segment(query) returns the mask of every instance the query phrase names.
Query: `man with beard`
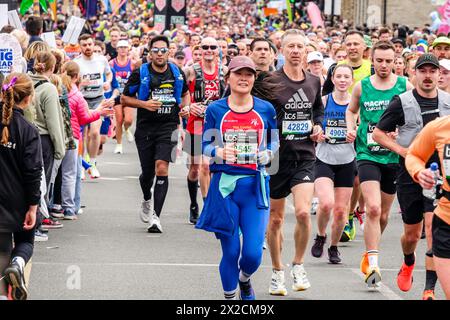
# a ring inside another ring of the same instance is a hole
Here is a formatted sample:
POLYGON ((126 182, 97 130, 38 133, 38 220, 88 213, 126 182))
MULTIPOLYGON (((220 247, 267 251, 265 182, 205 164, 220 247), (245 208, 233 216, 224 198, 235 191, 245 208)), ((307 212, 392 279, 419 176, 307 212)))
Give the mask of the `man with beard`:
MULTIPOLYGON (((94 41, 91 35, 87 34, 82 34, 79 39, 79 43, 81 50, 81 55, 73 60, 80 66, 80 90, 88 104, 89 110, 95 110, 100 104, 104 98, 104 91, 108 91, 111 87, 112 75, 111 69, 105 57, 101 55, 94 54, 94 41), (106 76, 106 81, 103 80, 104 73, 106 76)), ((91 167, 89 170, 91 178, 99 178, 100 174, 96 165, 96 159, 100 145, 100 131, 102 120, 100 119, 90 124, 87 148, 90 159, 91 167)))
POLYGON ((198 180, 200 180, 200 186, 203 199, 207 198, 206 197, 210 182, 209 161, 203 158, 201 145, 204 115, 208 104, 219 99, 222 95, 225 87, 224 76, 226 72, 226 67, 222 67, 218 61, 219 49, 218 42, 213 38, 208 37, 203 39, 200 46, 202 51, 202 60, 185 69, 186 78, 189 85, 192 103, 190 109, 190 114, 187 125, 187 133, 183 149, 190 155, 190 162, 189 171, 187 179, 188 188, 191 202, 190 207, 190 215, 189 222, 193 224, 197 222, 199 211, 197 200, 198 180))
POLYGON ((133 107, 138 109, 135 139, 141 165, 142 173, 139 179, 143 195, 143 199, 140 214, 141 220, 145 223, 149 223, 148 233, 163 233, 160 221, 160 216, 168 190, 168 179, 169 161, 173 163, 178 136, 176 132, 180 116, 187 116, 189 103, 189 93, 184 74, 175 64, 169 63, 169 40, 164 36, 157 36, 151 40, 150 47, 151 63, 146 63, 133 71, 121 97, 121 104, 126 107, 133 107), (152 208, 151 200, 152 196, 151 190, 156 173, 156 180, 154 190, 154 203, 152 208))

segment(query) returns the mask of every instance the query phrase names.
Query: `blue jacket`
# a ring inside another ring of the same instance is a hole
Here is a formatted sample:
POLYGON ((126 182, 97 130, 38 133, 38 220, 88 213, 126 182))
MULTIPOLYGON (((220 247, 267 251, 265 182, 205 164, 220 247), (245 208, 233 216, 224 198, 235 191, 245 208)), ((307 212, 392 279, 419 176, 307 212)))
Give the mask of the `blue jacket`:
MULTIPOLYGON (((210 185, 207 198, 204 204, 203 210, 198 222, 196 228, 216 233, 216 237, 231 236, 236 229, 235 224, 230 213, 230 194, 224 196, 221 190, 224 175, 238 176, 242 177, 249 176, 256 176, 257 183, 255 184, 257 199, 256 205, 258 209, 269 209, 269 181, 270 177, 266 172, 264 166, 258 165, 256 170, 238 166, 221 163, 221 159, 215 159, 215 150, 216 146, 223 147, 222 131, 224 126, 224 120, 230 112, 226 97, 215 102, 208 106, 205 116, 202 145, 203 147, 203 154, 212 158, 210 166, 210 171, 214 173, 210 185)), ((268 102, 254 97, 254 108, 247 113, 250 121, 258 115, 263 124, 263 130, 264 136, 259 146, 259 151, 270 150, 275 154, 279 145, 275 108, 268 102)))

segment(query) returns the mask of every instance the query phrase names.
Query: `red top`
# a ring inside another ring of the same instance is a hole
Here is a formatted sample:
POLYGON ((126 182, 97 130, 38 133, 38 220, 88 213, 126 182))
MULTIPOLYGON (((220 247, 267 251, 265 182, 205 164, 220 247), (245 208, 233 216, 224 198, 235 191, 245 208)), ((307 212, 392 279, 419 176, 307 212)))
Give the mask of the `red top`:
MULTIPOLYGON (((200 65, 202 68, 205 81, 205 99, 211 97, 208 102, 212 102, 220 98, 220 89, 219 70, 217 65, 214 74, 208 74, 204 71, 203 67, 200 62, 200 65)), ((192 134, 198 135, 202 135, 204 118, 190 115, 188 119, 187 127, 187 131, 192 134)), ((189 90, 191 94, 191 102, 194 103, 194 98, 195 85, 196 81, 194 77, 194 80, 189 83, 189 90)))

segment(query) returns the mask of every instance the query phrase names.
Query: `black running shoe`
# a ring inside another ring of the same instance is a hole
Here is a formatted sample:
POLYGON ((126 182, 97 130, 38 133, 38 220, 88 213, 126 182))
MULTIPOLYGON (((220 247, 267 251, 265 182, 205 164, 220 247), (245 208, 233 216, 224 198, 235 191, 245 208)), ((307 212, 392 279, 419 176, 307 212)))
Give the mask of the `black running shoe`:
POLYGON ((322 257, 323 253, 323 249, 324 245, 326 242, 326 234, 325 236, 321 236, 317 235, 315 239, 315 241, 311 249, 311 253, 313 257, 319 258, 322 257))
POLYGON ((28 292, 25 284, 24 273, 22 269, 17 262, 12 262, 6 269, 4 273, 5 275, 5 279, 9 284, 12 288, 11 292, 11 296, 13 300, 27 300, 28 292))
POLYGON ((328 250, 328 258, 330 263, 333 264, 337 264, 341 263, 340 253, 338 250, 337 246, 331 246, 328 250))
POLYGON ((189 223, 195 225, 197 223, 199 216, 199 210, 198 205, 191 205, 190 210, 190 212, 189 223))
POLYGON ((255 293, 252 287, 250 280, 249 280, 246 282, 239 281, 240 292, 240 296, 241 300, 255 300, 255 293))

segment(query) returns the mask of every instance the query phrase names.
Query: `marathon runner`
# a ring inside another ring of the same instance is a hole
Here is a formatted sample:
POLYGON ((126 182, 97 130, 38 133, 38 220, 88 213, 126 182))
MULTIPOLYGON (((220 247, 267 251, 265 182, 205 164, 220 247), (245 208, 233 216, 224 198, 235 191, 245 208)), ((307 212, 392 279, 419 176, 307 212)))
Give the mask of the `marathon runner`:
POLYGON ((250 281, 251 276, 257 271, 262 259, 264 237, 269 217, 269 177, 264 168, 271 160, 278 144, 275 110, 271 104, 251 95, 251 90, 256 77, 256 67, 249 57, 240 56, 232 59, 227 77, 231 92, 230 96, 215 102, 206 109, 206 117, 203 134, 203 153, 212 159, 210 169, 213 174, 210 187, 202 213, 196 227, 207 231, 214 232, 221 243, 223 255, 219 267, 225 299, 235 300, 239 283, 241 300, 255 300, 255 294, 250 281), (240 231, 242 232, 242 248, 241 246, 240 231))
POLYGON ((346 142, 346 133, 345 112, 350 100, 351 95, 347 92, 353 81, 353 70, 350 65, 340 64, 333 69, 333 81, 335 89, 333 93, 322 98, 325 108, 323 125, 324 131, 319 138, 316 150, 315 177, 315 191, 319 200, 317 215, 318 232, 311 250, 313 257, 320 258, 323 254, 323 248, 327 238, 326 229, 333 211, 333 223, 331 227, 331 244, 328 250, 328 259, 333 265, 341 262, 340 253, 337 247, 339 241, 347 219, 347 207, 351 197, 354 179, 356 175, 356 164, 355 160, 356 154, 353 144, 346 142))
POLYGON ((390 210, 396 194, 395 180, 398 164, 398 155, 379 145, 373 139, 373 131, 381 116, 393 97, 413 88, 404 77, 399 77, 393 73, 395 54, 395 50, 392 43, 379 41, 372 49, 372 61, 375 71, 375 75, 365 78, 355 86, 350 104, 346 111, 347 131, 347 139, 349 143, 356 140, 357 164, 362 194, 366 203, 367 213, 364 229, 364 238, 367 252, 363 256, 361 263, 361 270, 365 276, 365 281, 368 287, 376 287, 381 280, 378 260, 381 235, 387 225, 390 210), (356 132, 356 117, 359 112, 360 124, 356 132))
MULTIPOLYGON (((80 66, 80 90, 87 102, 90 110, 95 110, 101 103, 104 99, 104 91, 108 91, 111 87, 112 73, 108 62, 104 56, 95 54, 93 50, 94 46, 94 42, 90 34, 84 34, 79 37, 79 42, 81 49, 81 55, 73 60, 80 66), (104 73, 106 76, 106 82, 103 77, 104 73)), ((100 178, 100 173, 97 168, 97 160, 96 160, 100 145, 100 129, 103 121, 100 119, 91 123, 89 129, 88 142, 87 149, 89 156, 91 166, 89 170, 91 178, 100 178)))
POLYGON ((219 52, 218 42, 213 38, 207 37, 202 40, 200 46, 202 50, 202 59, 199 63, 195 63, 191 66, 184 69, 191 96, 190 114, 187 124, 187 133, 184 142, 183 150, 187 152, 190 157, 189 172, 188 171, 187 182, 190 199, 190 210, 189 221, 192 225, 196 223, 199 215, 199 207, 197 201, 197 194, 199 179, 202 197, 205 199, 208 191, 210 180, 209 163, 208 159, 202 156, 201 143, 201 138, 205 111, 208 105, 222 96, 225 88, 224 73, 228 69, 222 66, 218 58, 219 52))
POLYGON ((140 214, 141 220, 145 223, 149 223, 148 232, 153 233, 162 233, 162 227, 160 221, 160 217, 167 193, 169 184, 168 177, 169 163, 175 160, 173 152, 176 148, 177 138, 176 130, 180 121, 179 116, 187 116, 190 97, 184 74, 177 66, 169 62, 169 40, 164 36, 155 36, 150 43, 151 64, 146 63, 133 71, 121 97, 121 104, 126 107, 138 108, 137 115, 137 122, 135 136, 142 172, 139 178, 143 196, 140 214), (154 202, 151 206, 152 193, 151 191, 156 173, 156 180, 154 190, 154 202))
MULTIPOLYGON (((116 78, 119 84, 119 93, 122 94, 126 84, 132 72, 135 68, 135 65, 130 55, 130 46, 128 40, 120 40, 117 44, 117 57, 110 61, 110 66, 115 72, 116 78)), ((115 111, 116 129, 116 146, 114 152, 116 154, 123 154, 122 140, 123 128, 128 142, 134 142, 134 137, 130 130, 133 122, 134 112, 132 108, 123 107, 120 103, 114 106, 115 111)))
POLYGON ((424 167, 429 159, 437 150, 439 156, 439 166, 442 170, 443 183, 442 190, 442 195, 434 212, 432 224, 433 243, 432 247, 433 259, 439 281, 444 292, 447 300, 450 300, 450 249, 449 245, 450 233, 450 115, 436 119, 428 124, 417 137, 409 149, 405 160, 405 164, 407 169, 414 181, 419 183, 425 189, 431 189, 435 184, 435 180, 429 168, 424 167))
POLYGON ((282 52, 285 57, 285 65, 267 80, 283 88, 277 95, 273 103, 277 112, 277 125, 280 132, 280 149, 275 158, 279 165, 278 172, 271 176, 270 185, 271 209, 267 240, 270 249, 273 271, 269 293, 276 295, 286 295, 287 291, 285 286, 284 271, 281 255, 283 237, 282 228, 284 219, 286 198, 292 191, 294 202, 296 222, 294 237, 295 243, 295 253, 292 264, 291 276, 293 277, 294 283, 292 287, 294 291, 307 290, 310 286, 303 264, 305 253, 311 231, 310 208, 314 190, 314 172, 315 152, 314 143, 319 137, 322 131, 323 113, 323 106, 321 98, 321 92, 320 79, 303 70, 302 66, 305 56, 306 39, 302 31, 291 29, 284 33, 282 39, 282 52))
MULTIPOLYGON (((422 234, 422 221, 425 217, 427 242, 426 265, 426 283, 423 298, 434 300, 434 289, 437 278, 432 261, 432 246, 431 223, 434 209, 433 200, 426 198, 422 195, 422 189, 419 184, 414 182, 405 167, 404 160, 408 148, 416 136, 426 124, 441 116, 450 115, 450 95, 437 89, 439 74, 439 60, 431 54, 424 54, 418 60, 415 67, 416 83, 415 89, 394 97, 378 123, 373 135, 374 141, 394 152, 400 156, 399 169, 396 182, 398 199, 402 213, 402 217, 404 224, 404 232, 401 238, 404 261, 397 277, 397 284, 400 290, 407 292, 411 289, 413 281, 413 272, 415 264, 415 251, 422 234), (395 142, 388 134, 394 132, 398 127, 398 136, 395 142)), ((433 162, 439 161, 437 152, 428 161, 427 167, 433 162)))

